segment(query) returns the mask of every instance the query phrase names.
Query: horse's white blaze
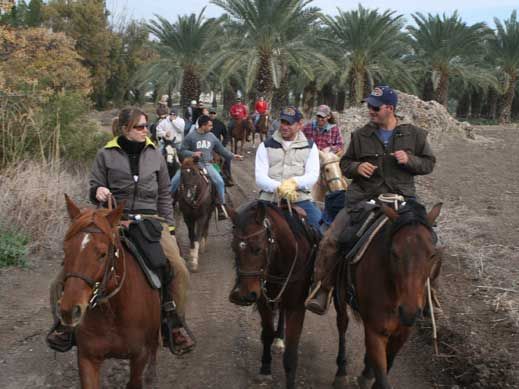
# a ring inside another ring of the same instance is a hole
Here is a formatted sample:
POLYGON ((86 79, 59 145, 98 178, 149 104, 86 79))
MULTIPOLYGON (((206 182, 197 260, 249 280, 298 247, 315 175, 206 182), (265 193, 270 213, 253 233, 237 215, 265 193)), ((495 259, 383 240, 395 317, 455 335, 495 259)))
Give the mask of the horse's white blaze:
POLYGON ((91 238, 89 233, 86 233, 81 243, 80 250, 81 251, 83 251, 90 241, 90 237, 91 238))

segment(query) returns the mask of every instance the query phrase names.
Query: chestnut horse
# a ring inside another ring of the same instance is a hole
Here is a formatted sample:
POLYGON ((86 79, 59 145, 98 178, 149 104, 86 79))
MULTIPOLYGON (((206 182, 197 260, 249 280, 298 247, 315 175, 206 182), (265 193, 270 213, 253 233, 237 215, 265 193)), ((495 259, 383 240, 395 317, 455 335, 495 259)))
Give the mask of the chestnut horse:
MULTIPOLYGON (((301 223, 292 216, 286 215, 276 206, 255 200, 237 213, 231 210, 230 215, 234 224, 232 246, 235 256, 240 298, 245 303, 256 303, 261 318, 263 351, 259 378, 264 379, 271 379, 271 349, 276 333, 274 326, 274 304, 279 305, 280 317, 286 321, 285 337, 286 347, 282 358, 286 376, 286 387, 290 389, 295 387, 296 372, 298 357, 298 346, 305 316, 305 301, 310 285, 317 241, 313 243, 308 239, 301 223)), ((283 327, 282 320, 279 328, 283 327)))
POLYGON ((316 183, 312 189, 312 196, 313 200, 320 203, 324 203, 326 193, 347 189, 348 185, 342 173, 340 166, 340 158, 335 153, 329 152, 319 151, 320 167, 320 178, 316 183))
POLYGON ((150 287, 136 261, 121 243, 118 227, 124 204, 111 211, 104 209, 87 209, 82 211, 66 196, 67 209, 72 221, 64 240, 64 268, 65 278, 63 294, 59 302, 59 311, 63 325, 74 327, 81 385, 83 389, 100 389, 100 368, 104 359, 111 358, 130 359, 130 379, 126 388, 137 389, 143 387, 143 375, 146 367, 146 386, 151 385, 155 375, 156 354, 159 343, 160 325, 160 302, 159 291, 150 287))
MULTIPOLYGON (((389 389, 388 373, 397 354, 408 338, 416 319, 422 315, 426 301, 426 284, 429 277, 433 280, 439 275, 441 262, 435 247, 432 226, 439 215, 442 204, 436 204, 429 213, 417 201, 409 200, 398 211, 386 206, 381 207, 388 220, 381 230, 376 234, 358 263, 338 271, 338 279, 335 300, 339 333, 339 349, 337 359, 338 370, 336 376, 336 386, 344 385, 346 380, 345 335, 348 325, 347 302, 356 301, 352 305, 362 320, 364 325, 366 353, 364 359, 364 368, 358 384, 363 388, 368 388, 371 380, 376 378, 372 388, 389 389), (349 272, 348 277, 343 276, 349 272)), ((342 217, 341 212, 336 218, 342 217)))
POLYGON ((196 158, 185 158, 182 163, 180 183, 177 195, 180 210, 182 214, 187 227, 190 241, 190 256, 188 264, 189 269, 193 272, 198 271, 199 252, 204 252, 206 247, 209 225, 211 217, 215 208, 215 193, 213 193, 214 186, 208 176, 204 174, 196 158))
POLYGON ((243 146, 246 141, 252 132, 252 140, 254 143, 254 125, 252 120, 250 117, 246 119, 234 119, 234 126, 231 132, 231 140, 233 152, 237 155, 238 143, 240 141, 240 154, 243 154, 243 146))
MULTIPOLYGON (((258 122, 256 126, 256 129, 259 134, 260 138, 260 143, 264 141, 267 138, 270 125, 270 117, 268 113, 263 113, 265 114, 260 114, 260 117, 258 122)), ((255 144, 255 138, 253 135, 252 143, 255 144)))

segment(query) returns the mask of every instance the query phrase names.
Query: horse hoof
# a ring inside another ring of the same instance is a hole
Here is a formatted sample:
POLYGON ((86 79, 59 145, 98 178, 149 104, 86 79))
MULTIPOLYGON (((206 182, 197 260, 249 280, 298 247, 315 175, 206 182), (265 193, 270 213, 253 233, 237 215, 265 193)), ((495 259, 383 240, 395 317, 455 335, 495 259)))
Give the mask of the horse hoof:
POLYGON ((188 265, 188 270, 189 268, 190 272, 194 273, 198 272, 199 268, 198 262, 196 262, 190 261, 188 265))
POLYGON ((334 381, 333 386, 336 389, 359 389, 359 386, 356 377, 344 376, 336 376, 334 381))
POLYGON ((357 381, 357 388, 362 389, 370 389, 374 379, 367 378, 363 376, 359 376, 356 381, 357 381))
POLYGON ((272 352, 276 354, 281 354, 284 352, 285 348, 285 344, 284 340, 279 338, 275 338, 272 345, 272 352))
POLYGON ((254 381, 257 383, 268 383, 273 382, 273 379, 271 374, 261 374, 261 373, 256 376, 254 381))

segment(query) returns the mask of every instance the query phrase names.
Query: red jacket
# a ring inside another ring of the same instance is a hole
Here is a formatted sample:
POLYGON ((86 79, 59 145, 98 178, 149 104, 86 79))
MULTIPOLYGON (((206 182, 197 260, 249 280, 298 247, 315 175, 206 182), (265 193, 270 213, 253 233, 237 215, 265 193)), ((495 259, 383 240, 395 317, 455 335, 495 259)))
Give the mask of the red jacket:
POLYGON ((235 119, 246 119, 248 116, 248 110, 246 105, 242 103, 236 103, 231 107, 230 112, 231 117, 235 119))
POLYGON ((261 101, 257 101, 255 105, 255 109, 258 113, 263 114, 267 112, 268 108, 268 104, 267 102, 263 100, 264 101, 259 100, 261 101))

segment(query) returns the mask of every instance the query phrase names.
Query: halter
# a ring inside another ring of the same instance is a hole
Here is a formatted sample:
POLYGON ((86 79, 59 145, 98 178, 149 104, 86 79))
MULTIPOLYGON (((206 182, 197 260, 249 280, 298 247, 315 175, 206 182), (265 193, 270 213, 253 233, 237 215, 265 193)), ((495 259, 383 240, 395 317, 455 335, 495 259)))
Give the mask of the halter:
POLYGON ((239 244, 240 248, 245 248, 249 239, 265 233, 267 237, 268 246, 266 258, 264 262, 265 266, 256 271, 240 271, 238 260, 236 262, 238 278, 259 278, 261 287, 262 294, 268 303, 278 303, 292 277, 298 257, 298 244, 296 240, 295 245, 295 254, 288 275, 285 277, 274 276, 268 273, 268 271, 271 261, 275 239, 273 238, 271 222, 266 216, 263 220, 263 227, 259 230, 253 233, 243 236, 234 234, 235 238, 240 240, 239 244), (266 284, 269 281, 282 284, 281 290, 274 299, 268 297, 267 288, 266 284))
MULTIPOLYGON (((191 185, 194 187, 195 194, 196 197, 194 201, 187 199, 183 194, 182 197, 186 202, 189 206, 195 209, 199 207, 206 194, 208 193, 210 187, 209 180, 202 172, 202 169, 198 169, 198 175, 204 179, 207 185, 201 186, 201 190, 198 196, 196 195, 197 190, 199 186, 198 184, 191 185)), ((179 190, 183 191, 185 189, 184 178, 182 174, 182 168, 181 171, 181 179, 180 183, 179 190)), ((188 168, 184 170, 186 170, 189 172, 192 168, 188 168)))
POLYGON ((338 162, 340 161, 331 161, 324 163, 320 166, 322 166, 321 175, 322 180, 326 182, 326 184, 328 184, 335 181, 341 181, 342 177, 339 176, 331 178, 332 179, 327 179, 324 173, 324 167, 330 164, 340 163, 338 162))
MULTIPOLYGON (((106 302, 111 298, 118 294, 124 284, 126 276, 126 264, 123 250, 120 243, 117 239, 116 233, 112 231, 110 235, 110 245, 104 258, 108 258, 104 267, 102 280, 99 282, 83 274, 76 272, 71 272, 65 273, 64 282, 69 278, 78 278, 85 282, 92 290, 92 294, 89 300, 89 308, 91 309, 95 308, 98 304, 106 302), (117 276, 115 269, 116 261, 119 257, 120 252, 122 253, 123 273, 121 280, 113 291, 108 293, 107 288, 108 282, 114 275, 117 276)), ((87 227, 77 232, 96 233, 106 233, 98 226, 93 227, 87 227)))

